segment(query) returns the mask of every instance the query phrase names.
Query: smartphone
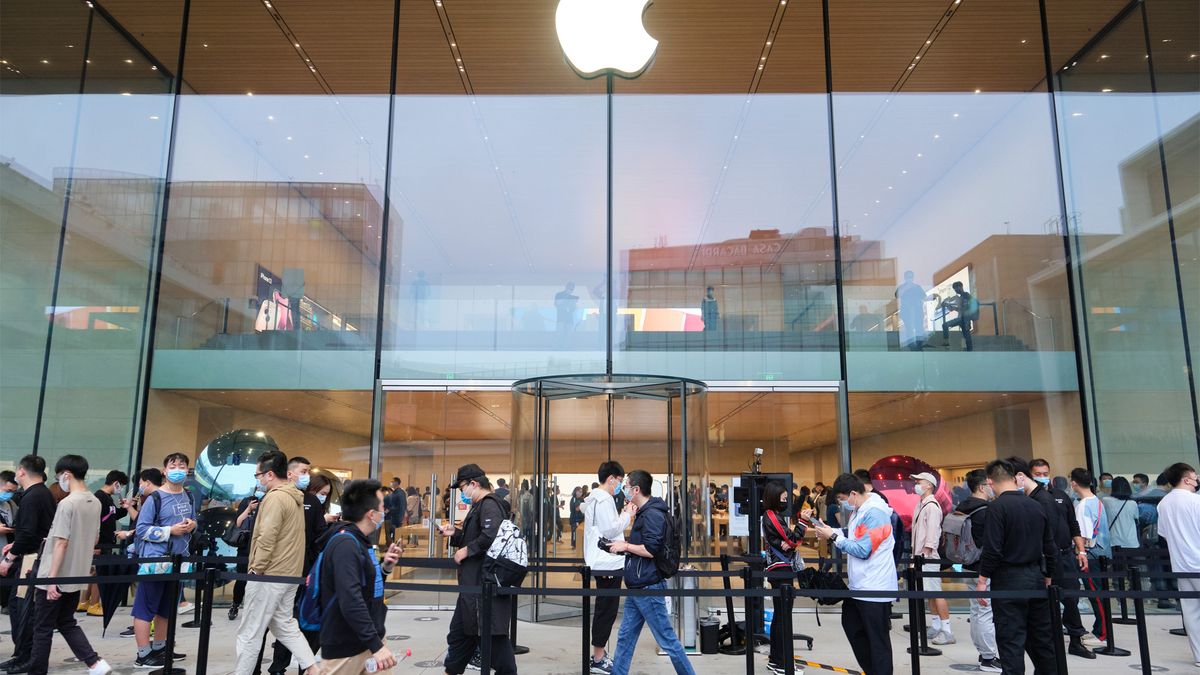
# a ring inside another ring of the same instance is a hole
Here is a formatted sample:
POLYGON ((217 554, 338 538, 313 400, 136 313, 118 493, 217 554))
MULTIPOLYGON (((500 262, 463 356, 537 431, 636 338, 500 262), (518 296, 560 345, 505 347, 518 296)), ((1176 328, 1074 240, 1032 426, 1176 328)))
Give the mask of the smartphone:
POLYGON ((612 541, 606 538, 602 537, 598 540, 597 547, 607 553, 611 553, 610 548, 609 548, 612 543, 612 541))

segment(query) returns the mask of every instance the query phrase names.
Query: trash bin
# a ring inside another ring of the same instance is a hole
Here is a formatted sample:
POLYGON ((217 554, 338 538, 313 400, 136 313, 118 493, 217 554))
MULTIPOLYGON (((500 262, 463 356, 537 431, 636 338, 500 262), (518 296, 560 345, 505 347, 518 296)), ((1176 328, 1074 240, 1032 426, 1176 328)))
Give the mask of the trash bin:
POLYGON ((700 650, 702 654, 715 654, 719 653, 720 633, 720 621, 716 617, 710 616, 701 620, 699 625, 700 635, 700 650))
MULTIPOLYGON (((676 608, 678 612, 675 616, 677 623, 677 630, 681 643, 685 649, 695 649, 697 645, 697 628, 698 622, 697 599, 694 595, 678 596, 676 608)), ((670 580, 671 587, 683 589, 696 589, 698 585, 698 578, 693 576, 681 576, 677 575, 670 580)), ((695 570, 693 566, 683 566, 680 570, 695 570)))

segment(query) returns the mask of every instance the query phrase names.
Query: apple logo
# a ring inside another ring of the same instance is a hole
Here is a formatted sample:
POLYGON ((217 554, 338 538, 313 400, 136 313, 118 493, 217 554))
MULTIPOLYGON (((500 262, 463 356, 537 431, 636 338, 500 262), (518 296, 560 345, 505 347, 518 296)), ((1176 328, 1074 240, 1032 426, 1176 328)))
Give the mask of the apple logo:
POLYGON ((583 77, 595 77, 607 71, 613 71, 624 77, 633 78, 641 74, 654 56, 658 42, 646 32, 642 22, 642 15, 652 0, 560 0, 556 13, 556 29, 560 44, 571 66, 583 77))

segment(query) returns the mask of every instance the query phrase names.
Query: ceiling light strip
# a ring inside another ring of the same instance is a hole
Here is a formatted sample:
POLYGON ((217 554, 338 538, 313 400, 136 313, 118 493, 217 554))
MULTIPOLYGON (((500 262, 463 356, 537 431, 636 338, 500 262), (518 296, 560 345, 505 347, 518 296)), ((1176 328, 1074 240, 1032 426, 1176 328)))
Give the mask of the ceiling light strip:
POLYGON ((961 6, 961 0, 950 0, 950 4, 940 17, 921 45, 919 45, 913 57, 908 63, 891 88, 891 92, 897 92, 901 90, 918 67, 923 57, 925 57, 932 48, 934 42, 945 30, 949 22, 961 6))
POLYGON ((263 6, 292 48, 313 77, 317 81, 318 85, 326 94, 333 95, 334 91, 302 45, 297 35, 292 31, 279 11, 271 0, 262 0, 263 6))

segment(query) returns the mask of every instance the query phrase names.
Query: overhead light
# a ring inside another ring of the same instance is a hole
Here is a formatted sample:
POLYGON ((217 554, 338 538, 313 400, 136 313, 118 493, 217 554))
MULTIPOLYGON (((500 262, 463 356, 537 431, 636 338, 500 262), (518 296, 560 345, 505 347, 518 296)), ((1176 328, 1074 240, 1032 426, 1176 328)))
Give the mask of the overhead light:
POLYGON ((304 153, 303 158, 307 160, 311 157, 307 154, 305 154, 304 153))
POLYGON ((1072 117, 1080 117, 1084 115, 1084 113, 1080 112, 1074 112, 1073 114, 1072 112, 1072 117))
POLYGON ((248 91, 246 92, 246 96, 251 97, 255 94, 252 93, 254 92, 248 91))
POLYGON ((45 64, 49 64, 50 62, 48 60, 44 59, 40 61, 42 62, 40 63, 45 64))
POLYGON ((935 140, 940 139, 940 134, 936 134, 936 132, 933 136, 933 137, 935 140))
POLYGON ((66 47, 69 48, 74 48, 74 45, 72 44, 67 44, 66 47))
POLYGON ((121 96, 132 96, 132 93, 130 92, 121 92, 121 96))
POLYGON ((273 115, 268 115, 267 118, 268 121, 274 121, 274 119, 275 119, 273 115))
POLYGON ((887 190, 893 190, 893 186, 887 186, 887 190))
POLYGON ((952 116, 953 118, 957 118, 959 117, 959 113, 953 113, 952 116))
POLYGON ((149 118, 151 120, 158 120, 161 118, 157 115, 150 115, 149 118))
POLYGON ((126 59, 123 61, 127 64, 132 64, 134 60, 130 59, 126 59))
POLYGON ((923 153, 917 153, 916 156, 917 158, 921 158, 923 157, 923 153))
POLYGON ((901 174, 906 174, 908 173, 907 170, 901 170, 901 174))
POLYGON ((1101 59, 1105 59, 1109 58, 1109 55, 1105 54, 1101 54, 1099 58, 1101 59))
POLYGON ((1102 88, 1100 91, 1103 93, 1109 93, 1113 91, 1111 88, 1102 88))
POLYGON ((1162 39, 1161 42, 1164 43, 1168 43, 1172 42, 1172 39, 1162 39))
POLYGON ((1022 41, 1021 39, 1021 44, 1026 44, 1028 40, 1024 39, 1022 41))
POLYGON ((288 136, 287 135, 286 140, 289 141, 289 142, 293 140, 293 138, 292 136, 288 136))
POLYGON ((210 46, 206 43, 203 43, 202 47, 207 48, 210 46))
POLYGON ((151 70, 153 71, 157 71, 157 66, 151 66, 151 70))

